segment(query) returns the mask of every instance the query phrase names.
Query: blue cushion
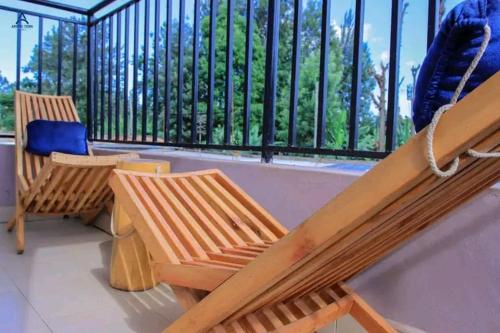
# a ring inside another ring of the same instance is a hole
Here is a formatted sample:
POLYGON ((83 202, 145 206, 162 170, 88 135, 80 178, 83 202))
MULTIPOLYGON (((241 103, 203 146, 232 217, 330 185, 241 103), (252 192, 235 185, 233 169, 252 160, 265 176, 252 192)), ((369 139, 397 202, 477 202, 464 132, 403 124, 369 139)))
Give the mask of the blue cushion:
POLYGON ((435 111, 444 104, 448 104, 463 75, 475 56, 483 40, 484 26, 488 21, 492 31, 492 37, 484 55, 465 87, 460 97, 462 98, 490 77, 500 70, 500 0, 468 0, 457 5, 446 17, 422 65, 416 85, 415 96, 413 107, 413 119, 417 132, 429 124, 435 111))
POLYGON ((28 140, 26 150, 31 153, 37 155, 48 156, 53 152, 57 152, 76 155, 88 155, 88 150, 86 138, 87 135, 85 126, 78 122, 53 121, 43 120, 36 120, 28 123, 27 128, 27 134, 28 140))

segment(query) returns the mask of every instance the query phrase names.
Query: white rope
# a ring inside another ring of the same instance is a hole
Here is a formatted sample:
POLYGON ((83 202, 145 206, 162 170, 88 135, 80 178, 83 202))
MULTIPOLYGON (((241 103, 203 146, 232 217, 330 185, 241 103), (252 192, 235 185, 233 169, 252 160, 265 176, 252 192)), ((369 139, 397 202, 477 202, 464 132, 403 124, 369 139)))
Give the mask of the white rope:
POLYGON ((129 230, 125 233, 121 235, 120 235, 115 231, 114 218, 114 208, 111 213, 110 229, 112 236, 116 239, 122 239, 130 237, 136 230, 132 225, 129 230))
MULTIPOLYGON (((434 136, 435 130, 443 113, 444 113, 456 104, 466 84, 482 58, 487 48, 491 38, 491 28, 487 22, 484 27, 484 31, 483 40, 477 53, 463 76, 452 97, 449 104, 446 104, 440 107, 434 114, 431 122, 428 128, 427 135, 427 157, 432 171, 439 177, 449 177, 455 174, 459 167, 459 157, 455 158, 450 166, 447 170, 442 170, 438 167, 433 150, 434 136)), ((478 158, 490 158, 494 157, 496 158, 500 157, 500 152, 484 153, 486 152, 478 152, 472 149, 468 149, 468 154, 473 157, 478 158)))

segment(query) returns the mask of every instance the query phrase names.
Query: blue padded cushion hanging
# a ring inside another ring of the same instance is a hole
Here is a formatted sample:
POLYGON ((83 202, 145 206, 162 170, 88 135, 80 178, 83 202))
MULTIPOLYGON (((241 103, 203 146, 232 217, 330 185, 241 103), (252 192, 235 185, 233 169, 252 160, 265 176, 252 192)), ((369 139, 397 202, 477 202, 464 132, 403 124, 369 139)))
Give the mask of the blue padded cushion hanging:
POLYGON ((491 26, 492 37, 484 55, 466 85, 459 99, 462 98, 500 70, 500 0, 467 0, 456 6, 447 16, 441 25, 440 30, 433 42, 423 63, 417 80, 413 105, 413 118, 415 129, 419 131, 429 124, 435 111, 441 106, 449 103, 463 75, 478 51, 483 40, 484 28, 486 22, 491 26))
POLYGON ((87 134, 85 126, 78 122, 55 121, 41 120, 36 120, 28 123, 27 128, 27 134, 28 140, 26 150, 31 153, 37 155, 48 156, 53 152, 57 152, 76 155, 88 155, 88 150, 86 138, 87 134))

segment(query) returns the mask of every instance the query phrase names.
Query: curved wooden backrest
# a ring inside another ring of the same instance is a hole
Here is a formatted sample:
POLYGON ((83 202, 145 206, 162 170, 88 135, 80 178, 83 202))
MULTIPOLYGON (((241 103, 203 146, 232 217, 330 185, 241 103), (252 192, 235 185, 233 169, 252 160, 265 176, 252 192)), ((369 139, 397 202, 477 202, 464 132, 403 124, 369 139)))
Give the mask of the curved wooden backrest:
POLYGON ((17 169, 18 175, 23 177, 25 181, 31 184, 42 168, 45 163, 46 158, 41 156, 32 155, 24 150, 24 146, 27 139, 26 131, 26 127, 29 122, 39 119, 62 121, 80 122, 75 106, 72 100, 71 96, 57 96, 41 95, 17 91, 15 93, 15 103, 16 125, 15 133, 16 137, 16 146, 17 169))

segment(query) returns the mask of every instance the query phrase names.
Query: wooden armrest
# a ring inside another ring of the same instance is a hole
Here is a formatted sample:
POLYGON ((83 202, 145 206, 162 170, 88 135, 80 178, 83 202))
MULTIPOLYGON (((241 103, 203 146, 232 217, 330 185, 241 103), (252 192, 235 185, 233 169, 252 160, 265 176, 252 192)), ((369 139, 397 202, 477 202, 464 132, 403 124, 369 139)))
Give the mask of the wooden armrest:
POLYGON ((50 156, 50 162, 54 165, 77 167, 105 166, 114 166, 119 160, 131 158, 139 158, 138 154, 134 153, 112 155, 98 156, 87 156, 75 155, 59 153, 52 153, 50 156))

